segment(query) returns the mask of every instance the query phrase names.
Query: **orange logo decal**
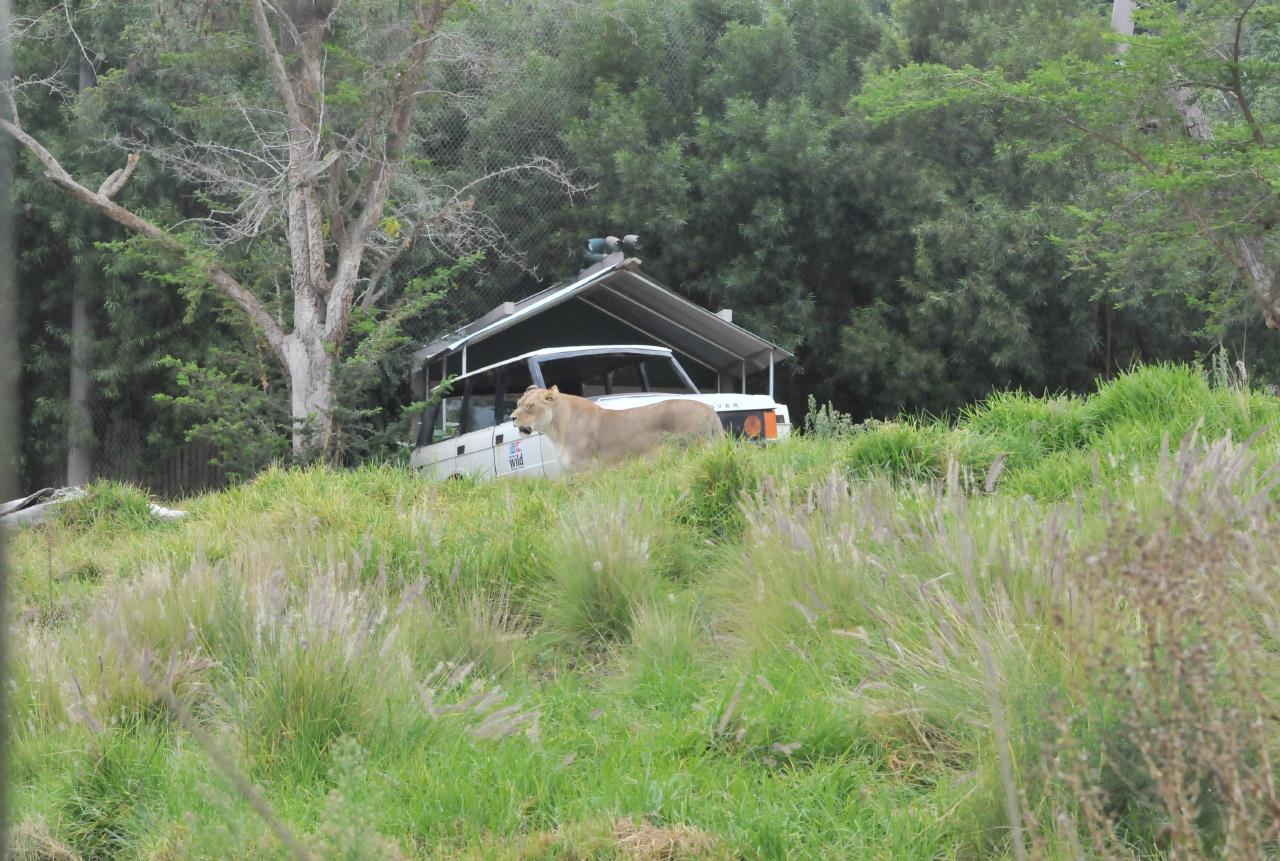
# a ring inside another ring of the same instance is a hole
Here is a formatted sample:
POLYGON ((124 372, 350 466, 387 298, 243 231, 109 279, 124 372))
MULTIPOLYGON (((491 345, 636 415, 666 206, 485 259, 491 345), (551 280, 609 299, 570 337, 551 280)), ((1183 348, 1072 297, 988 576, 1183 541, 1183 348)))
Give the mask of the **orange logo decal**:
POLYGON ((758 437, 762 429, 762 422, 758 415, 753 414, 748 416, 744 419, 743 428, 745 434, 750 437, 758 437))

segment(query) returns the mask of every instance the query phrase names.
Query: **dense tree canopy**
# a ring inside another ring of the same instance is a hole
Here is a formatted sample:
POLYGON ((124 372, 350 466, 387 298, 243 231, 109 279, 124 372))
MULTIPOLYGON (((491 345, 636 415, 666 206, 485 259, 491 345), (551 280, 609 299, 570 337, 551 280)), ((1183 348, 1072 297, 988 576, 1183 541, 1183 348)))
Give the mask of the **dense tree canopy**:
MULTIPOLYGON (((357 358, 338 386, 349 457, 390 451, 406 401, 404 351, 450 324, 573 273, 581 239, 609 232, 642 234, 646 271, 711 307, 733 307, 736 319, 798 353, 785 390, 795 409, 809 393, 865 417, 905 409, 948 412, 996 388, 1078 389, 1139 359, 1196 358, 1223 343, 1262 375, 1277 350, 1241 264, 1240 243, 1263 234, 1262 256, 1270 255, 1277 175, 1270 149, 1280 105, 1271 4, 1146 5, 1122 62, 1110 24, 1112 4, 1087 0, 795 0, 625 0, 588 4, 529 1, 514 15, 509 4, 476 4, 455 11, 410 135, 410 173, 458 190, 489 233, 485 253, 457 269, 458 253, 439 245, 414 250, 386 275, 394 295, 434 298, 355 314, 357 333, 387 335, 377 356, 357 358), (1177 88, 1192 88, 1215 133, 1208 142, 1185 133, 1177 88), (550 171, 500 172, 531 160, 563 167, 587 193, 569 196, 550 171)), ((30 427, 48 431, 28 457, 56 459, 65 404, 67 298, 81 254, 96 260, 95 373, 98 401, 148 415, 156 444, 173 444, 185 426, 203 429, 255 461, 281 453, 284 379, 262 339, 180 263, 134 241, 52 189, 31 161, 22 165, 25 405, 30 427)), ((246 69, 256 47, 227 22, 222 39, 190 45, 158 38, 154 3, 87 4, 73 19, 80 42, 101 54, 99 92, 55 98, 34 85, 20 89, 24 121, 75 171, 102 176, 120 166, 129 140, 167 140, 176 159, 175 128, 198 140, 235 121, 235 104, 260 97, 270 80, 246 69)), ((177 183, 158 160, 144 160, 119 200, 170 225, 209 211, 211 189, 194 176, 177 183)), ((78 46, 50 4, 27 0, 19 12, 42 23, 17 38, 19 71, 55 70, 66 90, 78 46)), ((336 70, 324 97, 338 124, 367 89, 363 59, 329 44, 336 70)), ((233 265, 269 301, 285 258, 261 242, 234 245, 233 265)), ((390 246, 411 221, 394 213, 409 198, 392 195, 380 239, 390 246)))

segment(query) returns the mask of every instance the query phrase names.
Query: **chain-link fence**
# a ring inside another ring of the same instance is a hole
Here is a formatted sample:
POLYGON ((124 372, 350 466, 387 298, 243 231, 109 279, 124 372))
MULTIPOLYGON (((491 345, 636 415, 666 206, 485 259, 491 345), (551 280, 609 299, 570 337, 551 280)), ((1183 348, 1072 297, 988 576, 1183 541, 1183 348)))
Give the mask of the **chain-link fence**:
POLYGON ((143 422, 122 412, 116 403, 100 402, 89 407, 89 432, 74 434, 65 426, 50 431, 56 436, 40 440, 43 444, 34 450, 28 445, 28 455, 21 471, 22 486, 27 492, 46 487, 61 487, 78 480, 69 467, 73 438, 83 453, 90 479, 120 481, 143 487, 153 494, 167 498, 182 497, 226 487, 232 475, 219 462, 219 452, 205 440, 187 441, 179 437, 156 444, 143 422))
MULTIPOLYGON (((527 17, 513 18, 501 9, 482 7, 460 28, 442 39, 428 92, 415 123, 414 161, 426 166, 420 186, 465 215, 471 243, 425 230, 414 246, 382 275, 394 295, 470 252, 478 261, 455 278, 445 297, 402 328, 417 343, 432 341, 505 301, 519 300, 575 270, 581 243, 590 236, 629 230, 630 224, 587 224, 574 206, 591 200, 590 179, 575 162, 563 132, 590 112, 600 72, 614 62, 597 42, 611 38, 615 54, 634 52, 639 42, 633 23, 616 13, 568 0, 563 3, 530 4, 527 17)), ((91 477, 132 482, 168 498, 223 487, 232 476, 219 462, 227 461, 210 443, 185 440, 179 428, 161 430, 149 419, 154 391, 133 391, 127 399, 94 392, 90 398, 90 429, 79 437, 89 458, 91 477)), ((58 422, 27 422, 26 432, 40 436, 25 447, 23 486, 56 486, 68 483, 69 417, 58 422)), ((621 76, 646 79, 675 107, 688 102, 693 85, 684 52, 631 57, 632 69, 621 76)), ((670 19, 645 23, 679 33, 688 23, 654 3, 649 11, 670 19)), ((383 382, 376 398, 409 400, 407 368, 400 368, 406 388, 397 393, 394 380, 383 382)), ((51 379, 49 392, 62 388, 62 380, 51 379)), ((98 332, 99 342, 110 342, 111 333, 98 332)), ((413 190, 415 178, 409 176, 405 191, 413 190)))

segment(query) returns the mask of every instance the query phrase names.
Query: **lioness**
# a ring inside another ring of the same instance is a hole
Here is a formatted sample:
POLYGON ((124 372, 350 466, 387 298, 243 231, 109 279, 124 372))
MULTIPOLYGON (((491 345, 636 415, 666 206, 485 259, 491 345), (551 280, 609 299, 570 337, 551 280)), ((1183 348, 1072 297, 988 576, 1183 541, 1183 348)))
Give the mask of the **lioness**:
POLYGON ((672 400, 626 409, 613 410, 605 409, 585 398, 561 393, 554 384, 549 390, 530 385, 518 402, 511 418, 521 434, 542 432, 555 444, 560 465, 565 472, 581 472, 594 465, 616 463, 628 456, 641 454, 654 450, 667 435, 686 442, 696 438, 718 438, 725 435, 720 419, 710 406, 696 401, 672 400))

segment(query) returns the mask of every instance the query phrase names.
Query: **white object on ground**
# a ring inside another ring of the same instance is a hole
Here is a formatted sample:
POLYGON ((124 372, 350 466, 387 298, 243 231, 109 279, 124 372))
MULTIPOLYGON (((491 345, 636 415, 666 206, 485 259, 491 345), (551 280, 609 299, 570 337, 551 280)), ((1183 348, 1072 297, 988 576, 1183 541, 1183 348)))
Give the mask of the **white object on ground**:
MULTIPOLYGON (((39 524, 49 518, 57 505, 70 500, 81 498, 87 494, 82 487, 65 487, 63 488, 45 488, 25 497, 0 504, 0 526, 14 528, 39 524)), ((151 502, 149 506, 152 516, 162 520, 170 520, 185 516, 187 512, 163 507, 151 502)))

